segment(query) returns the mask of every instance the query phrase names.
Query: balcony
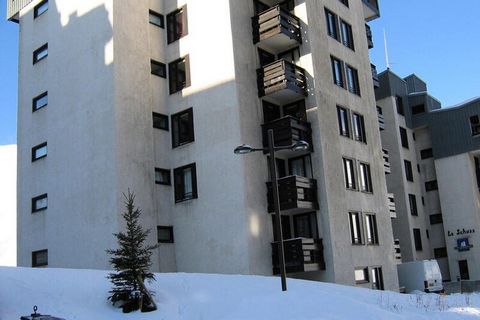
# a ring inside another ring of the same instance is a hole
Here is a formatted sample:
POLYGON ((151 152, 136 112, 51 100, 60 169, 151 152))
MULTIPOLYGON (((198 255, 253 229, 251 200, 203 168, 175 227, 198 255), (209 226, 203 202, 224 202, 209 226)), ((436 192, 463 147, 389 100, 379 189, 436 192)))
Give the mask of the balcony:
POLYGON ((385 120, 382 109, 381 108, 377 106, 377 112, 379 125, 379 129, 381 130, 385 130, 385 120))
MULTIPOLYGON (((286 215, 311 212, 318 209, 317 192, 316 180, 298 176, 289 176, 278 179, 278 184, 280 203, 280 210, 286 215)), ((268 213, 274 212, 273 195, 272 186, 271 182, 267 182, 268 213)))
MULTIPOLYGON (((322 239, 298 238, 283 241, 286 270, 287 273, 293 273, 315 271, 325 270, 325 265, 323 253, 323 244, 322 239)), ((272 254, 273 274, 279 274, 278 242, 274 242, 272 245, 272 254)))
POLYGON ((371 64, 371 69, 373 82, 374 88, 379 88, 380 86, 379 78, 378 75, 377 70, 375 65, 371 64))
POLYGON ((391 172, 391 166, 389 160, 389 154, 388 150, 384 149, 382 149, 382 153, 384 166, 384 170, 386 174, 390 174, 391 172))
MULTIPOLYGON (((272 129, 274 133, 274 140, 275 146, 288 146, 302 140, 308 142, 310 146, 309 152, 313 151, 312 138, 312 132, 310 123, 299 120, 291 116, 286 116, 262 125, 263 139, 263 144, 264 148, 268 148, 268 130, 272 129)), ((287 153, 292 152, 289 150, 277 151, 280 152, 287 153)))
POLYGON ((365 24, 366 32, 366 37, 369 50, 370 48, 371 50, 374 46, 373 41, 373 35, 370 26, 367 24, 365 24))
POLYGON ((283 51, 295 46, 302 44, 302 39, 301 35, 300 22, 299 18, 293 15, 279 5, 273 7, 266 10, 252 18, 253 36, 253 40, 254 44, 261 42, 263 46, 269 49, 269 51, 276 53, 283 51))
POLYGON ((388 206, 391 218, 397 218, 396 208, 394 195, 393 193, 389 193, 387 194, 388 198, 388 206))
POLYGON ((379 9, 378 2, 377 0, 362 0, 362 1, 364 5, 363 7, 364 15, 366 21, 370 21, 380 17, 380 13, 379 9))
POLYGON ((267 65, 257 70, 257 76, 258 94, 260 98, 265 97, 273 103, 282 105, 301 99, 307 96, 306 72, 303 68, 299 67, 294 64, 282 59, 281 59, 267 65))
POLYGON ((394 258, 396 263, 402 263, 402 258, 400 245, 400 241, 399 239, 395 239, 394 242, 394 258))

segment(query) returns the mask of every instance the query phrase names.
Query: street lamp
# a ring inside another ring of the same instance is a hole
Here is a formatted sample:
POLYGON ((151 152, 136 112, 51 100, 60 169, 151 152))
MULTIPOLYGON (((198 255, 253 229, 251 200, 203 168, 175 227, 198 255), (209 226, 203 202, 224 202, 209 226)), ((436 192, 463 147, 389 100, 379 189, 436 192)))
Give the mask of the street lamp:
POLYGON ((247 154, 252 152, 261 151, 267 152, 269 154, 270 174, 272 181, 273 198, 275 214, 276 228, 275 232, 279 241, 278 244, 278 248, 280 268, 282 288, 282 292, 287 290, 286 279, 285 256, 284 255, 283 238, 281 224, 280 203, 278 188, 277 174, 275 160, 275 151, 282 150, 302 151, 310 149, 308 142, 300 141, 288 146, 274 146, 274 136, 273 129, 268 129, 268 148, 254 148, 249 145, 244 144, 235 148, 234 151, 235 154, 247 154))

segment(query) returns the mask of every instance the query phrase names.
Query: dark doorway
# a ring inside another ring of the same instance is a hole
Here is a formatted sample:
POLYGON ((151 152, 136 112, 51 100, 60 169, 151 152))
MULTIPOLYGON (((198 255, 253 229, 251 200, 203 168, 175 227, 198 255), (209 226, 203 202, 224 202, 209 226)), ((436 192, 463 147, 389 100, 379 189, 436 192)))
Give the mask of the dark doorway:
POLYGON ((463 280, 468 280, 470 279, 469 275, 468 264, 467 260, 459 260, 458 262, 460 275, 460 279, 463 280))

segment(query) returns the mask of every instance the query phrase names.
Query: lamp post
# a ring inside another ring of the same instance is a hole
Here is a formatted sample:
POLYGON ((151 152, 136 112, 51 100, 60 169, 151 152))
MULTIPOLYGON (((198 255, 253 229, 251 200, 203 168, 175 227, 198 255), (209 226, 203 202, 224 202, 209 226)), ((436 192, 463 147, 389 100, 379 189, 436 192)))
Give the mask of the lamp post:
POLYGON ((283 238, 281 223, 280 204, 278 189, 277 173, 275 159, 275 151, 282 150, 286 150, 301 151, 309 149, 309 144, 304 141, 299 141, 296 143, 289 146, 280 146, 276 147, 274 144, 274 136, 273 129, 268 129, 268 148, 254 148, 248 145, 241 145, 234 149, 234 154, 246 154, 258 151, 265 151, 269 153, 270 174, 272 182, 273 199, 276 225, 276 233, 278 241, 278 251, 281 277, 282 291, 287 291, 286 276, 285 259, 284 255, 283 238))

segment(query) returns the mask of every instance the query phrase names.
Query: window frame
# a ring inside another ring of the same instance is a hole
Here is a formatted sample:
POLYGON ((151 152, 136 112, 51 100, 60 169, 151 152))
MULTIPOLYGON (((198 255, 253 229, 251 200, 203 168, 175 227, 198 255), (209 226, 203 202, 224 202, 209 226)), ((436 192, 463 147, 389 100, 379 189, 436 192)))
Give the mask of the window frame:
POLYGON ((372 213, 366 213, 364 214, 365 218, 365 233, 366 235, 365 240, 367 245, 379 245, 378 231, 378 227, 376 217, 376 215, 372 213))
POLYGON ((168 63, 168 69, 169 91, 170 95, 180 92, 191 85, 190 78, 190 70, 189 55, 185 56, 168 63), (179 74, 180 70, 178 66, 180 63, 184 63, 184 70, 185 74, 184 77, 184 81, 180 81, 179 74))
POLYGON ((35 50, 34 50, 32 55, 33 57, 33 65, 34 65, 48 57, 48 42, 47 42, 35 50), (44 51, 45 53, 46 54, 40 57, 39 57, 44 51))
POLYGON ((349 110, 347 108, 337 105, 337 116, 339 128, 339 132, 341 136, 347 137, 350 138, 351 131, 350 128, 349 110), (344 115, 343 117, 341 116, 344 115))
POLYGON ((345 89, 345 82, 344 67, 344 62, 341 60, 333 56, 331 56, 331 62, 332 76, 333 82, 335 85, 345 89), (337 79, 337 77, 338 76, 341 78, 337 79), (337 67, 338 65, 338 69, 337 71, 337 67))
POLYGON ((352 27, 349 23, 342 19, 340 19, 340 27, 341 43, 346 47, 354 51, 355 51, 355 45, 352 27))
POLYGON ((434 191, 438 190, 438 182, 435 178, 434 180, 426 181, 425 184, 425 188, 426 192, 434 191))
POLYGON ((382 267, 380 266, 374 266, 376 267, 371 267, 371 273, 372 279, 371 277, 372 286, 372 290, 384 290, 384 283, 382 267), (376 277, 377 281, 375 281, 375 279, 376 277))
POLYGON ((32 251, 32 268, 43 267, 48 266, 48 249, 41 249, 43 250, 32 251), (38 255, 45 253, 46 255, 46 262, 44 263, 38 263, 38 255))
POLYGON ((444 258, 448 258, 448 256, 447 247, 441 247, 437 248, 434 248, 434 258, 437 259, 444 258))
POLYGON ((433 158, 433 149, 431 148, 426 148, 428 149, 424 149, 420 151, 421 158, 422 160, 426 159, 433 158))
POLYGON ((178 203, 191 200, 198 198, 197 181, 196 172, 196 163, 190 163, 192 164, 185 165, 174 169, 174 187, 175 203, 178 203), (186 169, 191 169, 191 179, 192 188, 191 195, 186 195, 184 183, 185 179, 184 175, 186 169))
POLYGON ((399 130, 401 143, 402 147, 406 149, 410 149, 409 148, 408 134, 406 128, 399 126, 399 130))
POLYGON ((165 20, 163 15, 153 10, 149 9, 149 23, 160 28, 165 29, 165 20), (157 23, 151 19, 152 16, 159 19, 160 23, 157 23))
POLYGON ((32 113, 37 111, 47 106, 48 106, 48 91, 46 91, 32 98, 32 113), (46 101, 47 102, 39 106, 36 104, 44 98, 47 97, 46 101))
POLYGON ((153 128, 162 130, 167 131, 169 131, 169 118, 167 115, 155 112, 152 112, 152 122, 153 128), (166 125, 164 126, 159 125, 159 121, 155 121, 157 120, 164 120, 166 125))
POLYGON ((358 267, 354 269, 354 279, 356 284, 365 284, 370 282, 370 277, 368 267, 358 267), (362 271, 363 273, 363 279, 357 280, 357 271, 362 271))
POLYGON ((46 140, 45 142, 44 142, 33 147, 32 146, 31 153, 31 162, 34 162, 44 158, 47 157, 48 153, 48 148, 46 140), (45 147, 45 154, 40 156, 36 156, 36 152, 45 147))
POLYGON ((156 60, 152 59, 150 59, 150 64, 151 74, 165 79, 167 78, 167 68, 165 64, 156 60))
POLYGON ((351 158, 345 157, 343 157, 344 180, 345 181, 344 185, 347 190, 351 190, 356 191, 358 188, 356 178, 356 169, 355 160, 351 158), (348 167, 350 167, 351 175, 350 179, 349 180, 348 173, 348 167))
POLYGON ((397 95, 395 95, 395 102, 397 114, 404 116, 405 116, 405 111, 403 102, 403 98, 401 96, 397 95))
POLYGON ((362 216, 361 212, 357 211, 350 211, 348 214, 349 218, 350 236, 351 244, 354 245, 363 245, 363 229, 362 216))
POLYGON ((48 194, 46 193, 39 195, 32 198, 31 201, 31 214, 47 210, 48 209, 48 194), (45 199, 47 200, 45 207, 37 207, 37 201, 45 199))
POLYGON ((327 34, 332 38, 338 41, 340 41, 340 35, 338 21, 338 16, 330 10, 326 8, 325 9, 325 14, 327 30, 327 34))
POLYGON ((350 92, 356 95, 361 96, 360 83, 359 81, 358 70, 352 66, 348 64, 345 64, 346 81, 347 89, 350 92))
POLYGON ((412 106, 411 111, 412 115, 416 115, 419 114, 424 113, 426 112, 425 108, 425 104, 423 103, 422 103, 414 106, 412 106))
POLYGON ((351 117, 352 115, 352 127, 353 139, 356 141, 361 142, 366 144, 367 143, 366 134, 366 130, 365 125, 364 116, 356 112, 352 112, 351 117), (358 122, 354 119, 359 119, 359 122, 358 122))
POLYGON ((155 184, 171 186, 171 173, 169 169, 165 169, 156 167, 155 170, 155 184), (162 177, 165 177, 163 174, 167 174, 166 176, 167 177, 166 181, 163 181, 157 180, 157 173, 160 173, 162 177))
POLYGON ((410 182, 414 182, 414 178, 412 165, 411 161, 404 159, 404 164, 405 174, 406 180, 410 182))
POLYGON ((414 246, 416 251, 423 251, 422 239, 421 238, 421 230, 418 228, 413 228, 413 230, 414 246))
POLYGON ((418 208, 417 204, 416 195, 412 194, 408 194, 409 204, 410 210, 410 214, 413 216, 418 216, 418 208))
POLYGON ((167 44, 171 44, 188 35, 187 9, 186 5, 167 14, 166 18, 167 40, 167 44), (181 20, 181 30, 179 30, 178 25, 181 20))
POLYGON ((33 15, 34 19, 36 19, 49 10, 49 5, 48 0, 44 0, 34 6, 33 15), (45 10, 45 6, 46 4, 46 8, 45 10))
POLYGON ((174 243, 174 237, 173 226, 157 226, 157 243, 174 243), (160 230, 166 230, 169 232, 169 236, 168 239, 160 239, 160 230))
POLYGON ((371 176, 371 167, 369 163, 358 161, 359 171, 358 169, 359 173, 358 175, 359 181, 358 186, 360 191, 366 193, 373 193, 373 184, 371 176), (363 181, 364 185, 362 185, 362 181, 363 181))
POLYGON ((195 141, 194 125, 194 121, 193 108, 189 108, 171 115, 172 139, 172 148, 175 148, 191 143, 195 141), (180 123, 180 117, 185 114, 189 114, 188 123, 189 131, 182 139, 182 135, 180 132, 181 128, 180 123))

